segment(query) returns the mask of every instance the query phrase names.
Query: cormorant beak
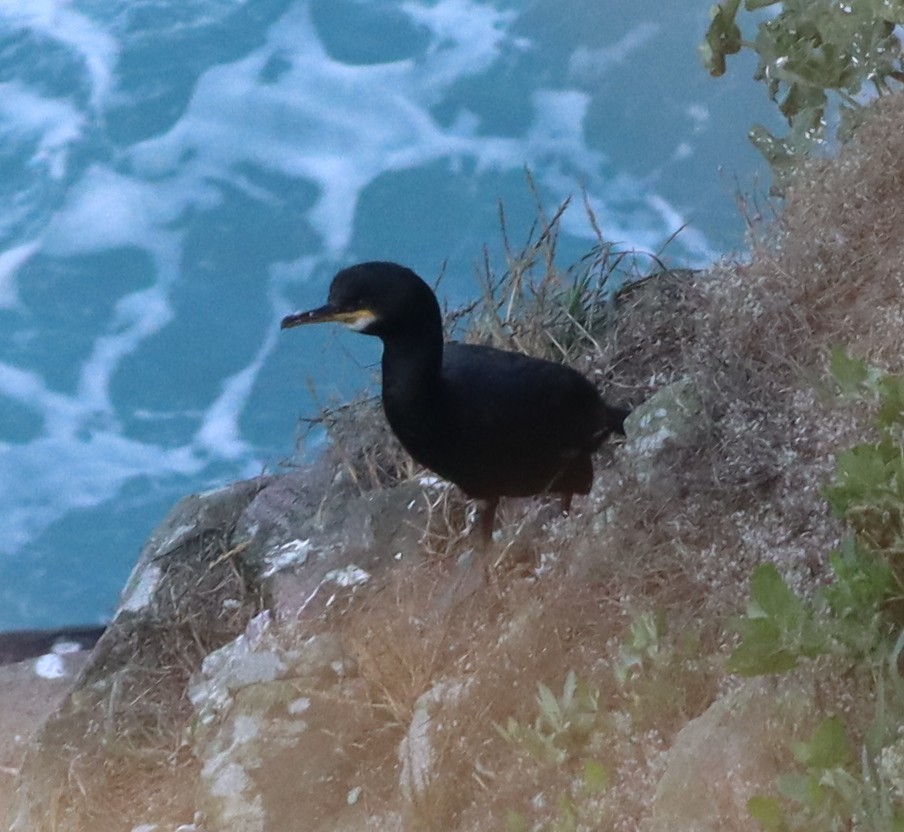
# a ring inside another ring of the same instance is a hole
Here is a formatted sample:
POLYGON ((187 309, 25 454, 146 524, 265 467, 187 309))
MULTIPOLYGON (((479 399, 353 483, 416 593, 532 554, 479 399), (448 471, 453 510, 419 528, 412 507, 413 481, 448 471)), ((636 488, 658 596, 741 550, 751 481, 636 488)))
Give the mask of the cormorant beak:
POLYGON ((330 304, 328 304, 319 308, 286 316, 281 320, 281 330, 307 324, 326 322, 335 322, 342 323, 356 331, 361 331, 376 319, 375 314, 367 308, 351 310, 340 310, 330 304))

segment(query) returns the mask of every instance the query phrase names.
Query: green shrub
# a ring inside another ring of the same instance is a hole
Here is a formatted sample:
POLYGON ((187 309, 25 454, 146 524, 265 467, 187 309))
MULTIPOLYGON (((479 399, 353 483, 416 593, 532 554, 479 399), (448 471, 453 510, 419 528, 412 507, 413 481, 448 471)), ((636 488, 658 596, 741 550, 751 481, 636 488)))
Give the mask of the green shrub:
POLYGON ((837 661, 828 665, 835 673, 840 664, 852 676, 858 676, 870 695, 860 698, 850 719, 869 726, 858 739, 860 755, 852 753, 851 728, 835 713, 823 720, 810 740, 791 746, 799 769, 778 778, 778 797, 756 796, 749 801, 748 810, 767 832, 796 832, 800 830, 904 830, 904 792, 892 783, 887 761, 902 762, 900 726, 904 717, 904 683, 899 665, 904 645, 900 599, 904 569, 904 382, 900 376, 880 372, 836 349, 831 362, 833 375, 842 394, 853 403, 874 409, 875 437, 838 456, 834 481, 823 491, 834 512, 847 523, 851 532, 831 556, 832 580, 812 601, 795 595, 772 564, 761 565, 753 574, 747 612, 738 622, 741 640, 728 662, 729 670, 742 675, 780 674, 795 668, 800 661, 827 654, 837 661))
POLYGON ((861 122, 865 90, 881 95, 904 80, 901 41, 894 28, 904 22, 904 0, 745 0, 743 9, 749 13, 770 7, 779 7, 775 15, 758 18, 754 40, 745 40, 737 21, 741 0, 725 0, 713 8, 710 27, 700 48, 701 59, 711 75, 720 76, 726 72, 726 58, 746 47, 755 50, 759 59, 754 78, 766 84, 770 99, 776 103, 789 126, 789 135, 780 139, 761 125, 753 125, 749 138, 769 162, 774 175, 773 190, 781 194, 794 167, 833 137, 828 128, 834 127, 834 138, 843 143, 849 139, 861 122))

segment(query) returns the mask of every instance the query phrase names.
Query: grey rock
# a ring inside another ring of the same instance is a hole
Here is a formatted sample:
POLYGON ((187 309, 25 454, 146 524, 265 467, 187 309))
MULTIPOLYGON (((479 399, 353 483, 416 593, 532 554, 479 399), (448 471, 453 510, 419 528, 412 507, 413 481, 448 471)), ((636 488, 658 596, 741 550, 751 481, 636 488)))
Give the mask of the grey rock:
POLYGON ((746 803, 753 795, 774 793, 776 777, 791 766, 788 737, 808 735, 814 726, 813 685, 788 676, 777 679, 751 679, 715 702, 699 717, 688 723, 678 734, 669 752, 667 768, 657 787, 650 821, 644 832, 759 832, 761 826, 747 812, 746 803))
POLYGON ((345 494, 337 497, 328 514, 321 513, 294 527, 287 527, 280 519, 270 522, 267 518, 278 513, 277 507, 287 498, 285 489, 276 492, 277 504, 269 504, 270 487, 262 492, 243 515, 236 534, 255 535, 268 541, 268 548, 256 555, 261 574, 261 586, 275 615, 280 619, 317 616, 334 595, 331 583, 336 589, 352 575, 365 573, 380 581, 395 565, 397 556, 419 556, 419 543, 426 521, 422 485, 410 481, 390 489, 358 495, 345 494))
POLYGON ((156 823, 162 830, 186 825, 200 807, 206 830, 258 830, 266 817, 266 831, 298 829, 297 807, 302 800, 314 807, 305 829, 329 822, 332 828, 365 829, 374 823, 365 793, 349 801, 352 776, 376 717, 365 701, 337 636, 311 635, 304 625, 346 602, 362 584, 383 579, 400 553, 417 554, 425 520, 423 488, 415 483, 362 495, 331 483, 328 465, 277 477, 264 477, 181 499, 149 538, 129 579, 117 611, 69 693, 28 746, 11 801, 9 819, 11 832, 79 832, 86 828, 108 832, 156 823), (161 806, 114 806, 104 799, 121 764, 151 751, 160 757, 156 776, 177 778, 170 789, 193 803, 173 809, 165 789, 156 791, 161 806), (166 747, 180 747, 188 738, 195 753, 178 772, 169 772, 166 747), (190 737, 183 735, 191 716, 186 708, 195 708, 190 737))
POLYGON ((194 750, 201 763, 200 806, 209 832, 285 832, 336 828, 337 818, 358 819, 349 828, 365 828, 367 820, 366 799, 349 800, 349 788, 367 737, 376 724, 376 717, 354 683, 354 664, 346 657, 338 635, 324 633, 300 641, 300 634, 275 628, 266 618, 258 618, 243 637, 208 657, 191 690, 201 726, 194 739, 194 750), (265 673, 245 673, 248 668, 267 668, 265 673))
POLYGON ((426 793, 437 774, 434 768, 435 760, 434 735, 436 721, 434 717, 435 712, 445 704, 450 704, 460 699, 467 689, 467 682, 460 680, 445 680, 436 684, 417 699, 407 733, 400 744, 399 751, 401 770, 399 783, 402 793, 408 801, 418 800, 426 793))
POLYGON ((628 443, 629 459, 640 482, 649 482, 656 470, 656 457, 667 444, 694 429, 694 424, 702 409, 701 401, 689 379, 682 379, 662 388, 634 410, 626 420, 625 430, 628 443))

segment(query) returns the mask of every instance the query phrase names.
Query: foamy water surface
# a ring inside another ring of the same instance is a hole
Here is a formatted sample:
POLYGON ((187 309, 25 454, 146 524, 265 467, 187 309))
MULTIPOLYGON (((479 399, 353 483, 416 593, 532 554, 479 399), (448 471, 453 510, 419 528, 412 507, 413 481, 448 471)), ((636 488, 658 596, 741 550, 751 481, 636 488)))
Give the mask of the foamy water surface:
MULTIPOLYGON (((322 330, 278 335, 278 319, 291 309, 320 304, 335 268, 362 259, 398 259, 432 280, 445 267, 443 290, 454 301, 474 293, 473 268, 485 243, 499 253, 497 199, 505 200, 509 235, 524 240, 536 211, 523 171, 531 169, 547 209, 585 188, 604 234, 624 247, 652 251, 687 224, 669 250, 673 262, 701 265, 741 242, 732 202, 735 175, 749 180, 757 162, 743 135, 765 106, 744 72, 715 83, 696 64, 694 48, 706 26, 707 4, 696 0, 583 3, 382 0, 3 0, 0 7, 0 587, 0 629, 94 622, 108 615, 144 538, 177 497, 270 469, 293 452, 297 417, 314 411, 308 379, 324 400, 348 394, 370 379, 378 345, 322 330)), ((565 250, 580 253, 594 238, 585 213, 577 207, 564 218, 565 250)))

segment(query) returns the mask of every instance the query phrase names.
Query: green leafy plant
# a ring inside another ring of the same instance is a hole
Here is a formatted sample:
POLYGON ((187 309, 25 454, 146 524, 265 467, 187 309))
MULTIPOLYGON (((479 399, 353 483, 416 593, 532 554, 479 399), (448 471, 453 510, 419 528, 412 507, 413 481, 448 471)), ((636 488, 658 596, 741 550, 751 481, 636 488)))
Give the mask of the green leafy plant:
POLYGON ((845 395, 868 402, 875 407, 878 436, 874 441, 861 443, 838 457, 835 482, 825 490, 825 495, 835 513, 849 523, 855 535, 866 546, 880 553, 896 574, 900 574, 904 565, 904 441, 904 377, 876 372, 837 349, 832 356, 833 373, 845 395))
MULTIPOLYGON (((573 670, 567 674, 561 696, 556 696, 548 686, 539 682, 536 699, 538 714, 532 725, 525 725, 510 717, 504 727, 496 726, 502 737, 522 749, 536 761, 567 768, 574 773, 570 786, 559 793, 556 803, 557 812, 552 822, 540 828, 551 832, 575 832, 579 827, 579 822, 594 811, 590 803, 592 798, 605 792, 609 786, 609 770, 594 757, 599 751, 606 728, 604 714, 600 709, 600 693, 598 689, 577 679, 573 670)), ((534 828, 520 812, 510 811, 506 819, 506 832, 518 832, 534 828)))
POLYGON ((780 797, 754 796, 747 802, 748 810, 766 832, 804 832, 828 830, 868 829, 872 832, 902 832, 904 828, 904 810, 894 802, 887 784, 878 782, 883 776, 877 766, 871 765, 865 755, 858 766, 842 719, 838 716, 832 716, 820 722, 809 741, 792 743, 792 751, 800 770, 780 776, 777 784, 780 797))
POLYGON ((537 684, 536 715, 530 723, 509 717, 504 726, 496 725, 496 732, 520 751, 542 783, 531 812, 508 811, 505 828, 511 832, 542 829, 546 832, 573 832, 578 829, 608 828, 603 822, 613 806, 608 755, 618 758, 620 744, 634 744, 649 729, 666 732, 685 723, 689 713, 696 716, 713 698, 714 662, 700 656, 700 640, 694 628, 684 628, 678 637, 670 634, 664 613, 643 610, 635 612, 609 666, 612 675, 605 686, 605 702, 599 687, 579 680, 573 670, 567 674, 560 695, 544 684, 537 684))
POLYGON ((837 715, 822 721, 809 741, 793 743, 794 759, 803 767, 802 771, 786 774, 779 778, 778 791, 794 808, 788 813, 778 798, 758 796, 749 799, 748 809, 753 817, 758 820, 767 832, 783 832, 800 829, 845 829, 846 820, 856 813, 859 800, 860 784, 857 777, 849 770, 853 760, 843 721, 837 715))
POLYGON ((776 6, 778 12, 769 16, 758 15, 755 37, 746 40, 738 23, 742 0, 724 0, 712 9, 710 26, 700 49, 701 60, 713 77, 725 74, 727 57, 746 47, 755 51, 759 59, 754 78, 766 84, 770 99, 776 103, 789 126, 789 135, 780 139, 761 125, 753 125, 749 138, 770 163, 774 176, 773 191, 780 193, 787 184, 791 169, 832 138, 828 125, 835 125, 834 137, 842 143, 850 138, 862 119, 865 89, 881 95, 904 81, 901 41, 895 27, 904 22, 904 0, 744 0, 743 9, 749 13, 776 6))
POLYGON ((617 682, 624 689, 630 681, 657 664, 661 662, 664 652, 663 640, 666 632, 666 623, 663 615, 645 611, 633 616, 625 643, 620 647, 618 657, 613 669, 617 682))
POLYGON ((598 689, 577 680, 574 671, 570 671, 566 678, 561 696, 557 697, 547 685, 538 682, 537 704, 538 714, 533 724, 525 725, 510 717, 504 727, 496 726, 499 733, 506 739, 521 747, 538 760, 560 765, 582 756, 593 742, 594 734, 603 730, 603 715, 600 711, 598 689))
POLYGON ((790 590, 774 565, 765 563, 756 569, 751 579, 751 595, 745 615, 738 622, 742 640, 728 661, 728 671, 747 676, 782 673, 794 668, 802 657, 814 657, 825 651, 827 644, 826 634, 818 619, 816 610, 797 596, 790 590))
POLYGON ((635 730, 642 731, 655 726, 661 729, 670 724, 681 724, 693 716, 711 700, 714 664, 701 653, 699 636, 695 628, 684 627, 678 632, 671 632, 664 612, 646 610, 633 613, 626 635, 612 664, 612 671, 620 698, 621 710, 628 714, 635 730))
POLYGON ((833 511, 849 525, 850 533, 831 556, 832 580, 812 601, 795 595, 772 564, 761 565, 753 574, 747 612, 737 623, 742 639, 729 660, 728 669, 742 675, 779 674, 793 669, 801 660, 828 654, 848 664, 864 681, 870 695, 858 711, 861 719, 872 708, 871 725, 860 737, 861 755, 857 766, 844 721, 834 715, 822 721, 809 741, 795 743, 791 748, 799 769, 778 778, 778 797, 756 795, 747 806, 766 832, 861 829, 904 831, 904 795, 894 791, 880 765, 899 744, 899 726, 904 716, 904 680, 899 669, 904 643, 901 608, 904 555, 904 378, 871 368, 837 348, 831 356, 831 372, 840 391, 848 400, 874 410, 875 437, 839 455, 834 480, 823 491, 833 511))
MULTIPOLYGON (((557 802, 557 814, 551 822, 540 827, 544 832, 576 832, 580 828, 586 828, 580 824, 588 813, 587 804, 591 798, 605 792, 609 785, 609 777, 604 767, 597 763, 587 760, 574 788, 560 793, 557 802)), ((522 813, 512 810, 507 813, 506 822, 506 832, 527 832, 538 827, 531 825, 522 813)))
POLYGON ((832 510, 849 525, 851 533, 830 556, 833 579, 814 601, 804 601, 791 591, 772 564, 760 565, 751 578, 751 596, 745 616, 737 622, 742 641, 729 659, 729 669, 744 676, 786 672, 796 666, 799 660, 830 652, 860 660, 885 653, 895 625, 902 623, 901 608, 904 568, 904 378, 879 372, 836 348, 831 357, 832 374, 841 392, 848 398, 874 408, 877 438, 857 445, 838 456, 834 481, 823 490, 832 510))

